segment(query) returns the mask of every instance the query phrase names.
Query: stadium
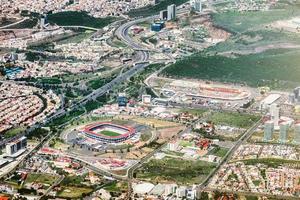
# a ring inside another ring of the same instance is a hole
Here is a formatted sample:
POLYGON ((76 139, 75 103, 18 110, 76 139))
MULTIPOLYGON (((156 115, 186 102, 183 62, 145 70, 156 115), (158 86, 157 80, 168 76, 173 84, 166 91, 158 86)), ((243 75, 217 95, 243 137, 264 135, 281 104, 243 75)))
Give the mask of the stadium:
POLYGON ((170 93, 183 93, 187 95, 187 96, 196 97, 215 99, 222 100, 228 100, 232 101, 237 100, 242 100, 247 98, 251 96, 251 92, 243 88, 238 87, 234 88, 231 85, 230 87, 226 85, 216 84, 206 84, 208 83, 198 81, 198 82, 193 81, 179 80, 175 80, 170 83, 167 83, 162 90, 166 90, 170 93))
POLYGON ((127 140, 133 136, 135 135, 136 131, 134 128, 125 126, 118 125, 108 122, 100 122, 102 123, 98 123, 86 126, 82 131, 82 132, 86 137, 97 140, 102 142, 111 143, 119 143, 127 140))

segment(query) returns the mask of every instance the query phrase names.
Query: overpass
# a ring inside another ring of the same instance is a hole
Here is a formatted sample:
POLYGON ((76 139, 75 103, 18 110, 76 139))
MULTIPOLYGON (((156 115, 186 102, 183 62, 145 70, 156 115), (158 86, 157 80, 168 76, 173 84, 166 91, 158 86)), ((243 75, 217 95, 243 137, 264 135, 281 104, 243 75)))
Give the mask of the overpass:
POLYGON ((85 29, 94 31, 98 31, 101 30, 93 27, 83 26, 79 26, 73 25, 75 26, 60 26, 64 28, 69 28, 80 29, 78 28, 85 29))

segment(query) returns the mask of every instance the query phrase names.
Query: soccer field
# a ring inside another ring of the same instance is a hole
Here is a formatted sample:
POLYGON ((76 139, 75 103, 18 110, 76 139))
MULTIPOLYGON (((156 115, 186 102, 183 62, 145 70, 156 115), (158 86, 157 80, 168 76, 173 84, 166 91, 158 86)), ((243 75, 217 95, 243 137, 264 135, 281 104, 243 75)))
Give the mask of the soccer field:
POLYGON ((119 133, 107 130, 104 130, 100 132, 102 135, 113 137, 115 136, 119 136, 120 134, 119 133))

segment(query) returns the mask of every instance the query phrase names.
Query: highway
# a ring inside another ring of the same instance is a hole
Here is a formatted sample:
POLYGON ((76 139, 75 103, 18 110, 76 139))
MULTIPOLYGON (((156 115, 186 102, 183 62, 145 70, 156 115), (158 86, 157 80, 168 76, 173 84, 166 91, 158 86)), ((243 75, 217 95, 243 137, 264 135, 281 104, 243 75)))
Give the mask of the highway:
POLYGON ((80 107, 87 103, 87 102, 91 100, 95 100, 96 98, 105 94, 115 86, 127 80, 131 77, 144 70, 149 64, 149 52, 144 50, 145 48, 139 44, 135 41, 131 39, 128 35, 129 28, 134 25, 141 22, 146 21, 152 18, 153 17, 147 17, 149 18, 145 18, 132 21, 126 23, 117 28, 115 32, 116 36, 118 37, 124 42, 131 48, 136 49, 141 49, 137 51, 137 57, 135 60, 136 64, 131 67, 130 69, 123 73, 118 76, 110 82, 106 84, 102 87, 95 90, 90 94, 81 99, 78 103, 69 107, 67 111, 63 110, 60 110, 55 114, 48 118, 49 119, 45 121, 45 124, 53 120, 54 119, 62 116, 73 110, 75 110, 80 107))

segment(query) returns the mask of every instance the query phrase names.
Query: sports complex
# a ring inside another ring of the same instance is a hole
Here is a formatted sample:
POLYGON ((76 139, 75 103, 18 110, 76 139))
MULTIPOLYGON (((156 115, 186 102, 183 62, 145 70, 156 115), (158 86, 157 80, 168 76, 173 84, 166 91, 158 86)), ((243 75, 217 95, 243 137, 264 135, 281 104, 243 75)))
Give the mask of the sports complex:
POLYGON ((95 123, 84 127, 81 132, 87 137, 99 141, 109 143, 117 143, 125 141, 129 139, 135 135, 136 134, 136 130, 135 129, 131 127, 114 124, 110 122, 98 122, 100 123, 95 123))

